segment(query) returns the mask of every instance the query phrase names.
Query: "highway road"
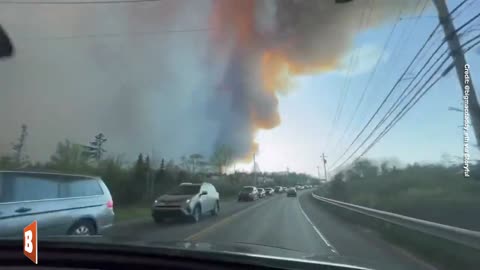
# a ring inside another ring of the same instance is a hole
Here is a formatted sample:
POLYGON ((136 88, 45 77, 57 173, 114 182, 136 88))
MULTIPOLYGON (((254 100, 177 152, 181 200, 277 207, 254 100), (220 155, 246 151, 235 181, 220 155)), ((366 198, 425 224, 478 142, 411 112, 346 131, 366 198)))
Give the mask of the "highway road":
POLYGON ((427 270, 436 269, 411 254, 386 242, 374 232, 339 219, 320 207, 320 203, 311 196, 311 191, 300 191, 297 198, 288 197, 284 194, 279 194, 253 202, 222 201, 221 210, 218 216, 206 216, 199 222, 194 224, 183 221, 174 221, 156 225, 151 219, 140 220, 125 224, 119 224, 106 233, 106 237, 114 240, 135 241, 188 241, 218 243, 248 243, 266 246, 280 247, 311 254, 316 254, 325 256, 336 255, 359 259, 366 262, 372 262, 390 266, 389 269, 427 270))

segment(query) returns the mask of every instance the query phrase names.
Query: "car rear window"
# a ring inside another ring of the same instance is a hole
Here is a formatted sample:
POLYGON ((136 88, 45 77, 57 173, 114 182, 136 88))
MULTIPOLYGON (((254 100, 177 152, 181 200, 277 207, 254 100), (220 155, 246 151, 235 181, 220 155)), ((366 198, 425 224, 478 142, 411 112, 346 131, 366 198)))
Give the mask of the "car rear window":
POLYGON ((102 195, 103 192, 97 180, 93 179, 72 180, 66 181, 61 185, 60 197, 74 197, 89 196, 102 195))
POLYGON ((252 192, 253 191, 253 187, 244 187, 242 191, 248 192, 252 192))

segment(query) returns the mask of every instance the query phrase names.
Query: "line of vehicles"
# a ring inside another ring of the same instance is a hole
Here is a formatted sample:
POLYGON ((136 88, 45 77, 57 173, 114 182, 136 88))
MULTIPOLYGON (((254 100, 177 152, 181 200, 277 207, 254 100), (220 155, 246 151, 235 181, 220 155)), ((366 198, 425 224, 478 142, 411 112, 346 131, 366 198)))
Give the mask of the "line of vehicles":
POLYGON ((289 197, 296 197, 297 191, 298 190, 310 189, 313 188, 313 185, 295 185, 297 186, 286 187, 282 186, 268 187, 265 188, 252 186, 247 186, 243 187, 238 196, 238 201, 252 201, 260 199, 269 196, 273 195, 276 193, 285 193, 289 197))
MULTIPOLYGON (((90 235, 101 234, 106 229, 112 226, 114 221, 113 200, 108 188, 100 177, 55 173, 15 171, 0 171, 0 236, 8 236, 21 234, 23 228, 34 220, 38 221, 38 230, 41 235, 90 235)), ((220 194, 211 183, 204 182, 202 183, 183 183, 167 193, 156 198, 151 206, 151 215, 155 223, 160 223, 166 219, 182 217, 187 218, 194 222, 198 222, 202 216, 207 215, 217 216, 220 210, 220 194)), ((264 187, 244 186, 238 195, 238 201, 252 201, 279 193, 285 193, 289 196, 296 196, 296 191, 313 187, 309 185, 303 186, 298 185, 286 188, 282 186, 270 187, 264 187)))
MULTIPOLYGON (((167 219, 173 218, 184 217, 189 219, 193 222, 198 222, 202 216, 208 215, 217 216, 220 210, 220 197, 218 192, 212 184, 205 182, 201 183, 183 183, 166 194, 160 196, 154 201, 151 209, 152 217, 156 223, 160 223, 167 219)), ((252 201, 274 195, 276 193, 285 193, 289 196, 296 196, 296 190, 307 189, 313 188, 312 185, 299 186, 285 187, 280 186, 272 187, 264 187, 246 186, 242 188, 238 195, 238 201, 252 201)))

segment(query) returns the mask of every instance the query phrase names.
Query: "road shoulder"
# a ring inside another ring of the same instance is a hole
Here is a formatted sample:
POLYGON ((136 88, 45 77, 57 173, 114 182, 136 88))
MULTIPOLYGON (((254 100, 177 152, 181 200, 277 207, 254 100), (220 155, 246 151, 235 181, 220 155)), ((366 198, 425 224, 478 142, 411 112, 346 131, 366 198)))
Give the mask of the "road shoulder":
POLYGON ((364 259, 376 263, 380 262, 385 265, 391 265, 393 269, 407 269, 432 270, 436 268, 417 258, 413 255, 404 250, 393 245, 374 232, 358 225, 348 223, 328 212, 321 207, 320 203, 311 196, 311 192, 304 192, 299 197, 299 202, 303 210, 314 224, 337 251, 340 255, 353 258, 364 259))

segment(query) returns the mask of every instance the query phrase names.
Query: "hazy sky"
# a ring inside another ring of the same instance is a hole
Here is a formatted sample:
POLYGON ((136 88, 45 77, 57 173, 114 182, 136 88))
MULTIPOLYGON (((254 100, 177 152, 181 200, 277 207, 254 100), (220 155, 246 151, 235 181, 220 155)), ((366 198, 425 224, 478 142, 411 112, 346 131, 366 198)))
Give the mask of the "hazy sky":
MULTIPOLYGON (((280 113, 282 117, 282 125, 274 130, 262 132, 257 136, 261 149, 257 158, 260 168, 266 170, 285 169, 305 171, 317 176, 317 166, 321 164, 321 155, 323 151, 327 156, 327 168, 335 161, 351 142, 362 126, 374 112, 392 86, 436 25, 438 21, 434 8, 429 8, 417 22, 413 19, 406 19, 399 22, 362 104, 344 140, 334 148, 345 129, 373 67, 381 52, 393 23, 364 31, 355 37, 355 47, 361 51, 365 51, 356 68, 357 73, 351 77, 351 84, 343 111, 335 127, 330 140, 326 142, 338 102, 341 88, 345 81, 346 71, 338 70, 327 74, 306 76, 299 79, 298 88, 280 99, 280 113)), ((455 72, 450 72, 448 76, 439 81, 431 90, 386 136, 367 153, 365 157, 380 159, 396 158, 404 163, 417 162, 443 162, 442 155, 447 154, 454 156, 463 157, 463 130, 456 126, 463 125, 463 116, 462 112, 448 111, 449 106, 461 108, 463 104, 461 90, 455 72)), ((467 61, 471 66, 472 78, 480 77, 480 56, 478 52, 470 51, 467 55, 467 61)), ((480 5, 479 1, 473 1, 472 5, 454 20, 457 27, 476 14, 480 5)), ((439 30, 433 39, 434 48, 439 45, 442 34, 439 30)), ((474 159, 478 159, 478 153, 473 146, 475 142, 470 141, 470 149, 474 159)), ((461 1, 448 1, 450 10, 461 1)), ((471 33, 464 41, 473 37, 476 33, 471 33)), ((349 65, 348 55, 344 62, 349 65)), ((323 167, 319 168, 323 178, 323 167)), ((477 29, 480 22, 475 23, 477 29)), ((406 82, 399 86, 407 86, 406 82)))
MULTIPOLYGON (((150 153, 154 150, 156 157, 177 158, 182 155, 198 152, 208 155, 218 142, 233 141, 247 151, 253 135, 258 145, 257 161, 261 170, 274 171, 289 169, 316 175, 321 153, 326 152, 329 166, 338 158, 380 103, 438 21, 433 7, 427 7, 421 18, 403 13, 384 51, 384 46, 395 20, 370 25, 353 36, 353 44, 336 44, 329 40, 334 31, 325 30, 327 37, 312 39, 313 45, 307 46, 320 59, 328 58, 329 49, 341 56, 335 68, 321 73, 292 77, 293 87, 278 96, 278 113, 282 123, 270 130, 258 130, 258 125, 242 118, 230 97, 223 97, 217 86, 222 80, 244 82, 235 77, 236 72, 246 72, 229 68, 239 66, 251 73, 252 64, 234 60, 257 53, 245 49, 238 55, 235 47, 227 42, 219 50, 209 42, 211 1, 166 0, 155 3, 83 6, 1 5, 0 21, 14 40, 17 50, 16 58, 0 61, 0 153, 8 153, 11 143, 18 135, 22 122, 29 126, 28 154, 35 160, 46 160, 54 150, 57 142, 67 138, 77 143, 87 143, 97 132, 104 132, 109 139, 107 148, 111 154, 125 154, 132 159, 139 152, 150 153), (351 81, 342 111, 332 129, 333 118, 348 74, 351 81), (355 107, 381 54, 376 71, 358 111, 354 114, 355 107), (352 115, 353 121, 343 140, 339 141, 352 115), (349 74, 350 61, 355 55, 358 59, 349 74), (349 49, 337 51, 330 44, 349 49), (210 60, 213 52, 216 60, 210 60)), ((395 158, 402 162, 429 162, 442 161, 442 155, 462 156, 462 131, 458 126, 463 124, 463 113, 446 110, 449 106, 462 107, 462 96, 455 73, 451 72, 436 85, 366 156, 376 159, 395 158)), ((263 93, 245 92, 254 103, 245 101, 245 107, 274 118, 276 108, 265 108, 277 102, 276 97, 263 93)), ((480 6, 478 1, 471 0, 470 6, 454 19, 457 26, 472 17, 480 6)), ((424 5, 426 0, 412 1, 380 13, 385 16, 424 5)), ((473 79, 480 77, 478 49, 467 54, 473 79)), ((461 40, 468 40, 478 32, 480 22, 476 21, 469 35, 461 40)), ((239 169, 250 170, 253 164, 236 164, 239 169)), ((433 39, 434 48, 441 41, 441 31, 433 39)), ((262 19, 262 28, 269 29, 269 20, 262 19)), ((291 57, 302 59, 303 55, 288 52, 291 57)), ((461 1, 448 1, 450 9, 461 1)), ((400 84, 400 89, 407 85, 407 81, 400 84)), ((395 5, 401 1, 388 0, 395 5)), ((430 46, 426 56, 433 50, 430 46)), ((375 5, 383 0, 374 0, 375 5)))

